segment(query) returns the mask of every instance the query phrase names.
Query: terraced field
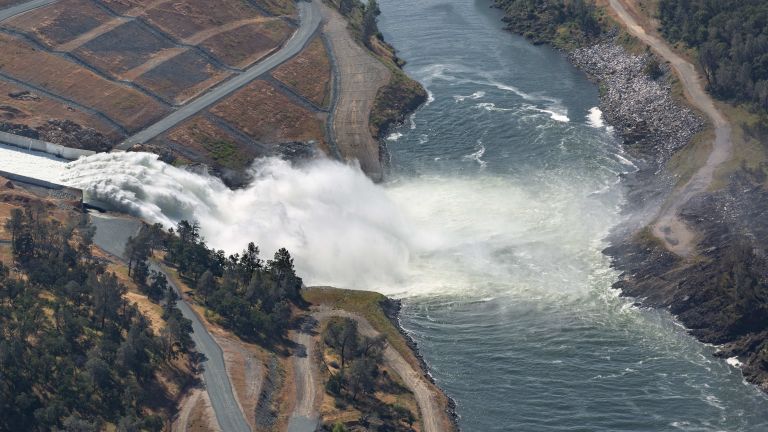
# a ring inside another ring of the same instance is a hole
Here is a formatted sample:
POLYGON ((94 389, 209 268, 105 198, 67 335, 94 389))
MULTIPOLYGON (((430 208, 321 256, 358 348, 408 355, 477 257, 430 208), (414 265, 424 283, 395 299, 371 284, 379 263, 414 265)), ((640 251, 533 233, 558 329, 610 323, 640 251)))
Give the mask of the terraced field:
MULTIPOLYGON (((277 50, 295 32, 297 12, 292 0, 116 0, 52 0, 51 4, 36 3, 34 8, 23 13, 9 14, 0 25, 0 89, 9 89, 6 93, 31 92, 33 99, 23 100, 0 94, 0 120, 6 130, 18 130, 22 126, 41 127, 51 120, 67 120, 108 135, 114 144, 153 123, 277 50)), ((213 162, 233 165, 221 152, 196 142, 186 144, 205 161, 218 154, 213 162)), ((27 2, 23 0, 0 0, 0 11, 27 2)), ((253 153, 237 151, 249 161, 253 153)), ((204 128, 198 125, 197 130, 212 131, 210 124, 204 128)), ((191 135, 176 133, 177 140, 191 135)))
POLYGON ((321 37, 316 37, 301 54, 277 68, 272 73, 273 77, 292 88, 298 93, 319 106, 327 109, 330 102, 331 80, 331 66, 327 51, 321 37))
POLYGON ((211 113, 225 120, 258 142, 267 143, 281 143, 317 141, 321 147, 325 147, 324 128, 324 115, 313 112, 309 109, 295 102, 268 82, 258 79, 211 109, 211 113))

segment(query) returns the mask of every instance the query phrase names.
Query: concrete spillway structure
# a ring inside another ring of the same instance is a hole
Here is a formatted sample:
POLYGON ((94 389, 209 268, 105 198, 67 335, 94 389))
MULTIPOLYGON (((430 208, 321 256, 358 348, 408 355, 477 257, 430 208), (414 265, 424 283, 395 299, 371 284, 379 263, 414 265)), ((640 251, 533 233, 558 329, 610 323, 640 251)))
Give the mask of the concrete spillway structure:
POLYGON ((0 170, 10 174, 36 180, 39 182, 58 185, 62 185, 60 178, 65 169, 66 160, 46 153, 0 144, 0 170))
POLYGON ((66 186, 59 179, 64 170, 67 161, 48 154, 0 144, 0 176, 41 196, 51 196, 68 202, 74 207, 81 208, 83 203, 83 190, 66 186))

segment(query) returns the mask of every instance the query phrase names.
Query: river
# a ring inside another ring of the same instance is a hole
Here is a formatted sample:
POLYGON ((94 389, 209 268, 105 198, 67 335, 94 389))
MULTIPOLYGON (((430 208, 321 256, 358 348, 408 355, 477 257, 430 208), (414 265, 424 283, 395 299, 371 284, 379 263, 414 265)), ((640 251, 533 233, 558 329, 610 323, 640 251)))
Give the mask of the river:
POLYGON ((394 183, 392 187, 422 223, 432 222, 466 240, 436 256, 414 259, 422 280, 417 295, 405 293, 402 324, 417 341, 437 381, 457 402, 463 431, 768 431, 768 401, 757 389, 745 384, 738 370, 712 355, 714 348, 695 342, 665 311, 641 310, 609 288, 617 276, 602 253, 604 234, 620 220, 622 193, 616 174, 634 169, 599 116, 597 89, 559 53, 503 31, 499 11, 490 9, 488 0, 381 0, 381 31, 408 63, 405 70, 429 89, 431 102, 389 137, 394 183))
POLYGON ((438 384, 457 401, 461 428, 468 432, 509 431, 768 431, 768 400, 756 388, 745 384, 738 369, 712 356, 715 348, 698 343, 664 311, 641 309, 610 288, 617 277, 602 252, 609 229, 621 221, 622 190, 619 174, 635 169, 599 113, 598 89, 554 50, 535 46, 501 30, 500 14, 485 0, 381 0, 380 29, 408 63, 405 70, 429 89, 430 101, 386 139, 393 160, 386 184, 376 186, 355 167, 325 160, 296 165, 275 159, 256 161, 252 185, 232 192, 216 178, 195 174, 160 162, 155 155, 136 153, 100 154, 69 164, 49 158, 30 164, 13 150, 0 147, 0 165, 22 164, 23 174, 48 178, 87 190, 85 199, 171 226, 181 219, 197 219, 208 244, 235 253, 254 240, 266 258, 281 246, 289 248, 306 283, 378 290, 403 299, 402 324, 417 341, 438 384))

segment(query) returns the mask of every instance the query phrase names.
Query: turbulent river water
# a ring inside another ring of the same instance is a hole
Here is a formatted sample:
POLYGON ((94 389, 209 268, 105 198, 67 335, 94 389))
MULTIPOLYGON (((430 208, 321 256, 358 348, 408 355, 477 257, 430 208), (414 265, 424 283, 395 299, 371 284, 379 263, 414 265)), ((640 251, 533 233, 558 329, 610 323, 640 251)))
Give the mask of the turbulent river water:
POLYGON ((418 342, 437 382, 457 401, 463 431, 768 431, 768 400, 754 388, 745 384, 737 368, 711 356, 715 349, 696 342, 664 312, 637 309, 610 288, 617 276, 601 252, 607 232, 621 220, 622 191, 618 175, 635 169, 599 113, 596 87, 551 49, 534 46, 501 30, 500 15, 484 0, 381 0, 381 30, 408 63, 406 70, 428 88, 431 101, 387 138, 392 160, 387 183, 375 186, 355 167, 325 160, 296 166, 272 158, 257 162, 253 184, 233 192, 215 178, 183 171, 142 153, 101 154, 69 164, 0 147, 0 167, 12 167, 24 174, 85 188, 88 199, 170 226, 184 218, 198 220, 208 243, 233 253, 254 240, 266 256, 283 246, 288 247, 307 283, 371 289, 404 298, 402 323, 418 342))

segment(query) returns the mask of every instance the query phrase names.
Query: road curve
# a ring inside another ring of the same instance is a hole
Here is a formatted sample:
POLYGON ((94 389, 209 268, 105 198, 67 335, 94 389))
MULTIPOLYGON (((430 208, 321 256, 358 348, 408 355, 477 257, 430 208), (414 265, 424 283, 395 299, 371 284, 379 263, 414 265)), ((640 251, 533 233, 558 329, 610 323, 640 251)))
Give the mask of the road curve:
POLYGON ((659 55, 669 62, 682 82, 687 99, 708 117, 715 129, 715 138, 712 149, 705 164, 697 170, 687 183, 673 192, 661 209, 653 227, 653 232, 656 237, 663 241, 667 249, 680 256, 687 257, 695 251, 696 234, 679 218, 680 210, 692 197, 705 191, 712 183, 716 169, 731 157, 733 144, 731 140, 731 125, 716 107, 713 100, 706 92, 698 73, 693 65, 675 53, 665 41, 647 31, 638 22, 625 6, 626 0, 610 0, 610 5, 632 35, 646 43, 659 55))
MULTIPOLYGON (((222 350, 205 327, 198 316, 184 300, 178 302, 178 307, 183 316, 191 320, 193 329, 192 338, 195 342, 197 351, 205 355, 207 359, 204 363, 203 377, 215 416, 221 430, 228 432, 251 432, 235 398, 233 388, 230 382, 226 369, 222 350)), ((136 234, 142 225, 137 219, 118 216, 111 216, 91 214, 91 221, 97 230, 93 242, 102 249, 115 256, 122 258, 128 237, 136 234)), ((171 287, 181 296, 181 291, 170 276, 156 262, 150 262, 150 270, 165 274, 171 287)))
POLYGON ((300 1, 298 6, 300 18, 300 25, 298 29, 280 50, 238 75, 222 83, 188 103, 156 123, 128 138, 123 142, 115 147, 116 150, 128 150, 132 145, 145 143, 161 134, 246 85, 258 77, 285 62, 300 52, 313 35, 321 23, 321 15, 318 4, 319 0, 313 0, 312 2, 300 1))
POLYGON ((0 23, 15 16, 56 2, 57 0, 33 0, 28 2, 12 6, 2 10, 0 10, 0 23))

